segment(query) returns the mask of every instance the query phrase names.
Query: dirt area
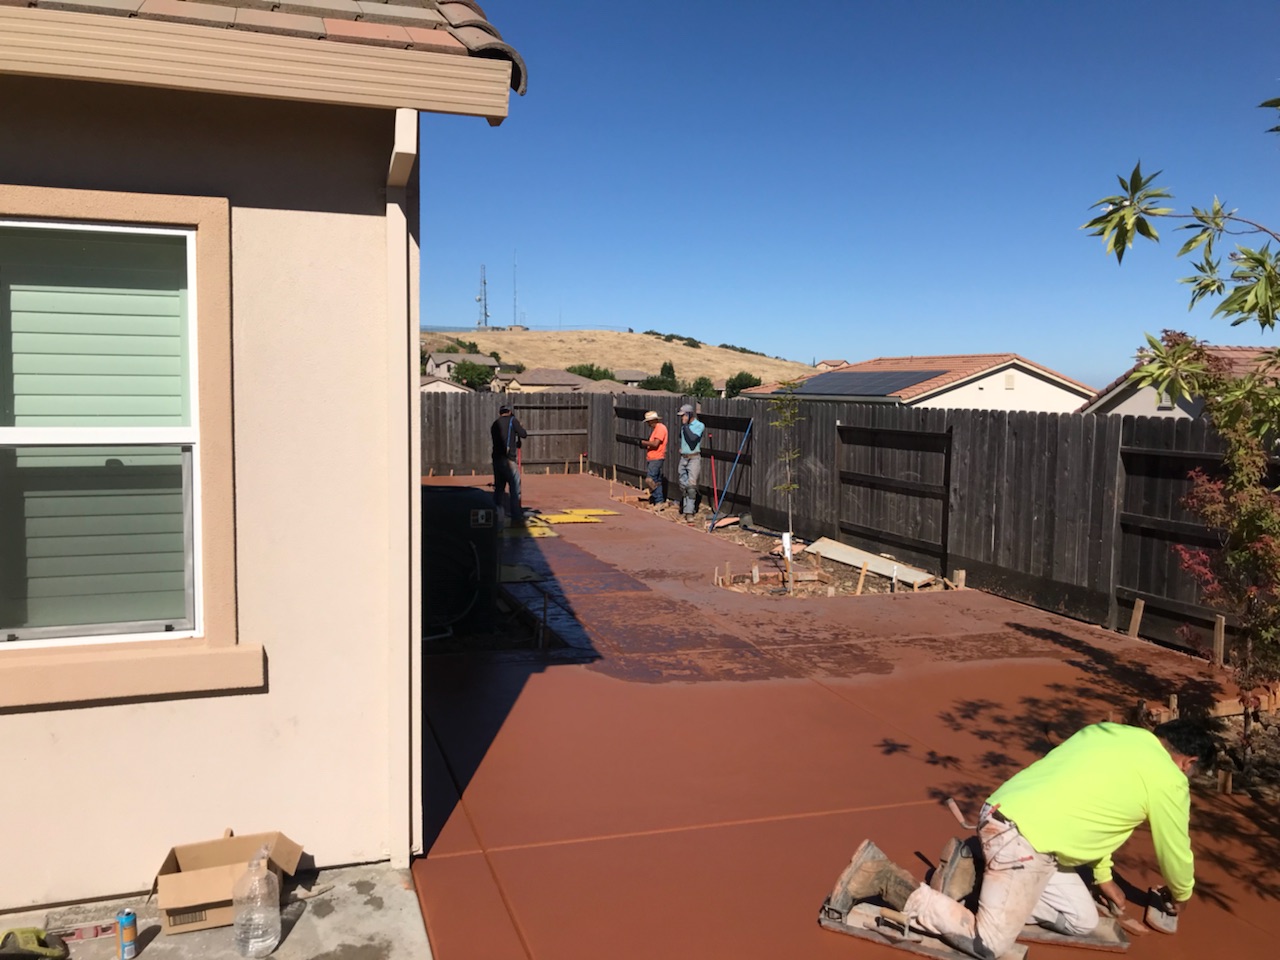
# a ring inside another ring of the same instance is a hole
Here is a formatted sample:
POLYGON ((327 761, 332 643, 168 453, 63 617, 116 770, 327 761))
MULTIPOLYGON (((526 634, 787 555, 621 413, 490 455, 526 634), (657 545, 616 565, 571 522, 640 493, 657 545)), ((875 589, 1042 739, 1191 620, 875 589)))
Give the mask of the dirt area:
POLYGON ((656 374, 664 361, 672 361, 678 378, 691 381, 702 375, 715 379, 728 378, 741 371, 750 372, 769 382, 814 372, 813 368, 803 363, 725 349, 708 344, 694 348, 677 341, 668 342, 651 335, 610 331, 500 331, 479 329, 462 334, 424 336, 423 343, 432 350, 456 338, 475 342, 483 353, 497 350, 505 364, 523 363, 527 368, 563 369, 570 365, 592 363, 615 370, 630 369, 656 374))
MULTIPOLYGON (((885 594, 895 592, 912 592, 909 584, 895 582, 869 571, 862 577, 861 569, 807 552, 807 542, 796 539, 793 548, 794 587, 789 593, 796 598, 885 594)), ((736 543, 756 553, 759 579, 754 578, 750 565, 745 569, 729 569, 728 574, 732 582, 722 584, 733 591, 758 595, 784 595, 788 593, 785 583, 786 574, 780 533, 753 525, 734 524, 717 528, 713 534, 717 539, 736 543)), ((672 522, 682 522, 675 505, 669 502, 656 510, 643 501, 630 505, 672 522)), ((697 512, 698 521, 704 530, 712 518, 712 512, 704 506, 697 512)), ((946 590, 940 578, 918 588, 918 592, 946 590)), ((725 571, 717 569, 708 573, 725 577, 725 571)))

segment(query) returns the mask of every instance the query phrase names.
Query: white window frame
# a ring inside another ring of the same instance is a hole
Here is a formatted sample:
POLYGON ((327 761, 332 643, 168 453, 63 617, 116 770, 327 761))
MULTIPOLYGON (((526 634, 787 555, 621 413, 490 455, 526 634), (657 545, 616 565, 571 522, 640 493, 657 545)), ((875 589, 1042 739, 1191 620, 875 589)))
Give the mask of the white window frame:
POLYGON ((26 229, 185 237, 187 296, 187 355, 189 392, 188 426, 176 427, 0 427, 0 446, 174 446, 191 448, 191 490, 184 490, 184 498, 189 499, 191 515, 192 626, 184 630, 135 632, 96 632, 73 636, 0 641, 0 655, 11 651, 96 644, 179 639, 203 635, 204 625, 202 559, 202 537, 199 381, 196 231, 191 229, 0 217, 0 227, 26 229))

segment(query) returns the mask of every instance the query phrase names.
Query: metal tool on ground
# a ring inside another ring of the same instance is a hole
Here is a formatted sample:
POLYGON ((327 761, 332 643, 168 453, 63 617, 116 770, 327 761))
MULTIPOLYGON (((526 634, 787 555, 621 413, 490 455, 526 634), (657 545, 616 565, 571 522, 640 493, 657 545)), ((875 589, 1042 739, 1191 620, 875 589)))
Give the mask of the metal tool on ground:
POLYGON ((85 923, 52 929, 49 933, 68 943, 116 936, 118 931, 118 922, 114 918, 107 920, 85 923))
MULTIPOLYGON (((754 422, 754 418, 750 419, 741 439, 738 450, 724 486, 724 497, 727 497, 732 484, 733 477, 746 445, 750 437, 754 422)), ((720 509, 723 505, 723 496, 720 505, 715 511, 707 528, 708 532, 714 529, 716 523, 720 516, 720 509)))
POLYGON ((1153 929, 1161 933, 1170 934, 1176 934, 1178 927, 1178 918, 1177 907, 1168 888, 1162 886, 1151 888, 1148 893, 1147 905, 1144 916, 1145 923, 1153 929))
POLYGON ((61 938, 40 928, 28 927, 11 929, 0 934, 0 957, 4 960, 62 960, 70 956, 69 948, 61 938))

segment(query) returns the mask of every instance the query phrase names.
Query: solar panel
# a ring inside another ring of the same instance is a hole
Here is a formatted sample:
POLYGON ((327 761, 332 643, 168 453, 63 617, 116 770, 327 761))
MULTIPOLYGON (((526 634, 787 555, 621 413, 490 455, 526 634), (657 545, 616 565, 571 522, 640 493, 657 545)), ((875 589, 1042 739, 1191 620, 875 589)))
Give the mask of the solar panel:
POLYGON ((947 372, 943 370, 924 370, 916 371, 890 370, 886 371, 837 371, 820 374, 803 382, 795 393, 802 395, 885 397, 947 372))

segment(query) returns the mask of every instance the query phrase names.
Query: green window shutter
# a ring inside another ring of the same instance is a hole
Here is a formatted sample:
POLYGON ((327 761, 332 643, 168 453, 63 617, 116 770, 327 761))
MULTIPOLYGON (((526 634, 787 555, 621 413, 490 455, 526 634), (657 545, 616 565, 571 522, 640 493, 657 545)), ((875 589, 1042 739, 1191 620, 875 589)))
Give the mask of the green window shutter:
POLYGON ((182 236, 0 227, 0 336, 4 340, 0 362, 0 426, 45 427, 187 426, 191 424, 188 350, 186 238, 182 236))

